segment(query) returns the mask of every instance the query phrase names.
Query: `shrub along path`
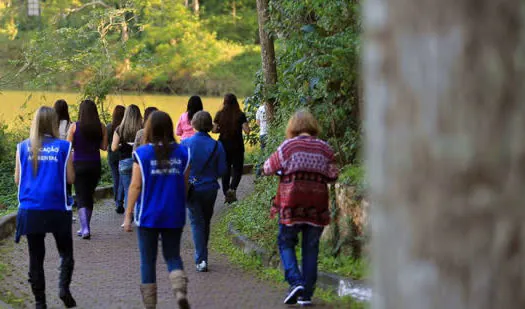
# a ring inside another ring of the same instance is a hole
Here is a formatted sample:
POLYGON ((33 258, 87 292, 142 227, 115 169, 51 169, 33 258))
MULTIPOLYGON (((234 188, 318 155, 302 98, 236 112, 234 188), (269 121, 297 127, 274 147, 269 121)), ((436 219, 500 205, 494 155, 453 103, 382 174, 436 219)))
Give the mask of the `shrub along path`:
MULTIPOLYGON (((71 290, 77 301, 79 308, 120 308, 125 309, 142 308, 139 287, 140 280, 139 265, 139 255, 135 233, 125 233, 119 228, 124 216, 115 214, 111 200, 103 200, 96 205, 92 227, 92 239, 88 241, 79 239, 75 235, 74 244, 76 265, 71 290)), ((228 262, 226 257, 210 252, 210 271, 206 273, 196 273, 193 261, 193 247, 188 224, 183 235, 182 255, 186 271, 189 277, 189 299, 193 309, 206 308, 287 308, 282 303, 284 294, 282 290, 272 287, 271 283, 256 279, 252 274, 244 272, 238 267, 228 262)), ((32 308, 32 297, 27 279, 28 258, 25 237, 22 242, 16 246, 10 238, 0 244, 0 296, 4 301, 9 300, 15 308, 32 308)), ((57 296, 58 270, 59 259, 52 235, 46 236, 46 259, 45 264, 48 304, 48 308, 64 308, 57 296)), ((159 308, 176 308, 176 304, 169 289, 168 275, 159 247, 159 254, 157 270, 157 278, 159 293, 159 308)), ((245 175, 239 189, 239 196, 245 196, 252 188, 253 178, 245 175)), ((215 208, 216 214, 226 210, 220 193, 215 208)))

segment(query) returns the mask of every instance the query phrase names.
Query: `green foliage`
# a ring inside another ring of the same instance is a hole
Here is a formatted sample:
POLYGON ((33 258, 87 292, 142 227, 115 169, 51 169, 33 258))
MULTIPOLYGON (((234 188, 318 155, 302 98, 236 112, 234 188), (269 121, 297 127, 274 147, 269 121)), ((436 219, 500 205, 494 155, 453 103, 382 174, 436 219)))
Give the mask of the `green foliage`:
MULTIPOLYGON (((224 216, 220 218, 219 222, 215 224, 212 231, 211 246, 215 251, 228 256, 229 261, 245 270, 254 272, 260 279, 272 281, 275 286, 284 290, 287 288, 283 280, 283 275, 280 269, 264 267, 261 260, 253 255, 247 255, 240 249, 232 244, 231 240, 228 236, 228 226, 232 217, 232 213, 240 214, 245 208, 245 201, 236 204, 232 211, 230 211, 224 216)), ((368 303, 358 302, 350 297, 340 297, 330 291, 319 288, 317 288, 315 294, 315 298, 331 305, 335 308, 363 309, 368 308, 368 303)), ((333 271, 335 267, 323 268, 323 265, 334 265, 335 262, 329 258, 320 255, 320 269, 329 271, 333 271)), ((275 248, 275 243, 277 227, 277 223, 272 221, 268 227, 273 235, 272 241, 275 248)), ((259 181, 257 186, 262 186, 270 184, 273 180, 259 181)), ((270 209, 264 209, 264 216, 262 216, 263 209, 260 209, 261 213, 260 218, 267 218, 270 209)), ((249 206, 256 206, 256 201, 251 195, 248 199, 252 200, 249 206)), ((355 274, 359 272, 357 269, 359 266, 358 262, 353 262, 355 274)), ((244 220, 244 224, 249 225, 249 220, 244 220)), ((346 273, 336 272, 344 275, 346 273)))
MULTIPOLYGON (((13 3, 11 7, 0 8, 0 23, 7 26, 13 19, 16 31, 4 34, 26 42, 25 46, 18 45, 16 51, 11 51, 8 55, 18 68, 25 68, 23 88, 70 89, 80 89, 84 97, 94 98, 102 106, 107 94, 118 91, 158 91, 172 93, 194 93, 204 95, 221 95, 228 91, 233 91, 242 97, 253 91, 252 76, 260 65, 260 57, 257 46, 243 44, 249 41, 253 43, 253 37, 257 28, 255 7, 248 1, 236 0, 237 16, 231 20, 225 7, 230 4, 220 1, 202 1, 203 10, 200 17, 184 6, 182 0, 114 1, 105 1, 110 7, 98 5, 84 7, 82 2, 63 0, 42 3, 44 15, 39 18, 38 27, 21 28, 17 22, 27 25, 28 19, 20 3, 13 3)), ((2 72, 7 64, 0 62, 0 78, 2 72)))
MULTIPOLYGON (((235 203, 233 208, 221 219, 222 224, 227 224, 231 223, 239 232, 269 251, 273 251, 277 253, 277 246, 276 242, 278 229, 278 224, 277 219, 270 219, 270 213, 271 201, 277 189, 278 182, 276 177, 265 177, 257 179, 254 192, 249 196, 243 200, 235 203)), ((356 279, 360 279, 368 275, 368 262, 362 258, 357 259, 345 254, 334 256, 330 244, 322 241, 320 246, 319 265, 320 270, 338 274, 356 279)))
POLYGON ((360 36, 361 32, 358 0, 310 0, 306 1, 278 0, 270 2, 271 22, 268 29, 278 36, 277 47, 278 83, 275 89, 264 89, 260 77, 256 86, 254 95, 247 100, 247 104, 257 106, 264 100, 275 100, 278 107, 272 126, 276 128, 277 135, 270 134, 270 148, 274 147, 282 141, 282 133, 290 115, 299 109, 304 108, 311 110, 317 118, 322 128, 321 138, 326 139, 333 147, 341 166, 354 162, 358 157, 360 146, 361 127, 359 108, 359 66, 360 36))

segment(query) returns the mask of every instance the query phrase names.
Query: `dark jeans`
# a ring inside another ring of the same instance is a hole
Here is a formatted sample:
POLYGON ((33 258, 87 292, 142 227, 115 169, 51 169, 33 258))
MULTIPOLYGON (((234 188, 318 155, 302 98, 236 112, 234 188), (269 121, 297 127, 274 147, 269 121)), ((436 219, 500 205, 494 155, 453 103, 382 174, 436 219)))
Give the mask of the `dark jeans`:
POLYGON ((123 194, 124 207, 127 208, 127 200, 129 188, 131 182, 132 172, 133 160, 130 158, 119 161, 119 189, 123 194))
POLYGON ((217 190, 213 189, 214 190, 200 191, 196 191, 187 202, 187 206, 190 219, 195 250, 195 263, 199 264, 203 261, 208 261, 208 244, 210 232, 210 223, 213 215, 214 207, 217 195, 217 190))
POLYGON ((278 243, 282 264, 285 271, 285 280, 292 286, 303 285, 305 289, 303 294, 305 298, 309 298, 313 295, 317 278, 317 267, 319 248, 319 241, 324 228, 305 224, 300 224, 289 226, 279 224, 279 228, 278 243), (298 243, 298 234, 302 231, 302 273, 299 269, 296 255, 295 248, 298 243))
POLYGON ((74 161, 75 177, 75 182, 76 200, 79 208, 87 208, 91 210, 93 209, 94 199, 93 195, 100 179, 101 175, 101 165, 100 161, 74 161))
POLYGON ((113 184, 114 199, 116 207, 121 206, 123 206, 124 200, 124 193, 120 186, 119 179, 119 161, 108 161, 108 164, 110 168, 112 176, 113 184))
POLYGON ((241 180, 242 175, 243 171, 244 159, 244 151, 240 150, 230 150, 226 150, 227 169, 226 173, 222 176, 222 188, 224 195, 229 189, 236 190, 241 180), (231 183, 229 182, 231 177, 231 183))
MULTIPOLYGON (((31 284, 34 291, 36 290, 43 292, 45 288, 44 261, 46 248, 45 247, 45 241, 44 241, 46 234, 42 233, 42 234, 27 234, 27 240, 29 252, 29 275, 31 284)), ((61 273, 60 278, 62 285, 69 285, 69 283, 74 266, 72 232, 69 228, 67 232, 53 233, 58 251, 61 259, 60 267, 61 273), (69 278, 64 278, 65 276, 69 278)))
POLYGON ((161 236, 162 248, 164 259, 167 265, 168 272, 170 272, 183 269, 183 263, 180 254, 180 247, 183 228, 147 228, 137 227, 138 242, 140 254, 140 265, 142 282, 143 284, 156 283, 156 263, 157 257, 159 236, 161 236))

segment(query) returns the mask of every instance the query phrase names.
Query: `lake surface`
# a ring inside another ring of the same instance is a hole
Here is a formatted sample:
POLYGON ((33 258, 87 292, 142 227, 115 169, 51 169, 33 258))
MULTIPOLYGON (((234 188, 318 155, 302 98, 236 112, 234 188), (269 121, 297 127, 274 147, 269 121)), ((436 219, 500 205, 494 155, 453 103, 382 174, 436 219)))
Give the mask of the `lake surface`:
MULTIPOLYGON (((70 106, 70 110, 76 110, 80 101, 80 94, 71 92, 39 92, 17 91, 5 91, 0 93, 0 120, 10 125, 14 123, 17 117, 27 115, 31 118, 36 109, 40 106, 45 105, 52 107, 55 101, 59 99, 65 99, 70 106)), ((108 97, 105 103, 110 114, 114 106, 119 104, 126 106, 132 104, 136 104, 143 112, 146 107, 153 106, 170 114, 175 126, 181 114, 185 112, 189 96, 154 95, 120 94, 116 94, 108 97)), ((216 97, 202 97, 204 107, 213 117, 222 105, 222 98, 216 97)), ((77 115, 73 111, 72 114, 77 115)))

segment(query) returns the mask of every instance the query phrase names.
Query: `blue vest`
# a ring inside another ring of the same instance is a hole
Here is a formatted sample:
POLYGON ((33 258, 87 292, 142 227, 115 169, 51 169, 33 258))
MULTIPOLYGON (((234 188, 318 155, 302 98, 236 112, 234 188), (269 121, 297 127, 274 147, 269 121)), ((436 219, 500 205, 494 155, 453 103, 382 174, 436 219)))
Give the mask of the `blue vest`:
POLYGON ((18 197, 19 199, 19 208, 31 210, 63 210, 71 211, 71 207, 68 203, 66 188, 67 180, 66 176, 67 164, 72 145, 66 141, 49 137, 44 137, 40 151, 38 154, 38 165, 37 174, 33 173, 33 166, 30 143, 29 139, 18 144, 18 149, 20 162, 20 177, 18 197))
POLYGON ((185 180, 184 175, 188 167, 190 159, 190 154, 189 149, 184 146, 173 143, 168 165, 160 165, 155 156, 154 146, 150 144, 141 146, 134 152, 134 156, 140 166, 142 177, 142 190, 135 209, 135 222, 139 227, 156 228, 179 228, 184 226, 186 217, 185 206, 186 197, 185 180))

